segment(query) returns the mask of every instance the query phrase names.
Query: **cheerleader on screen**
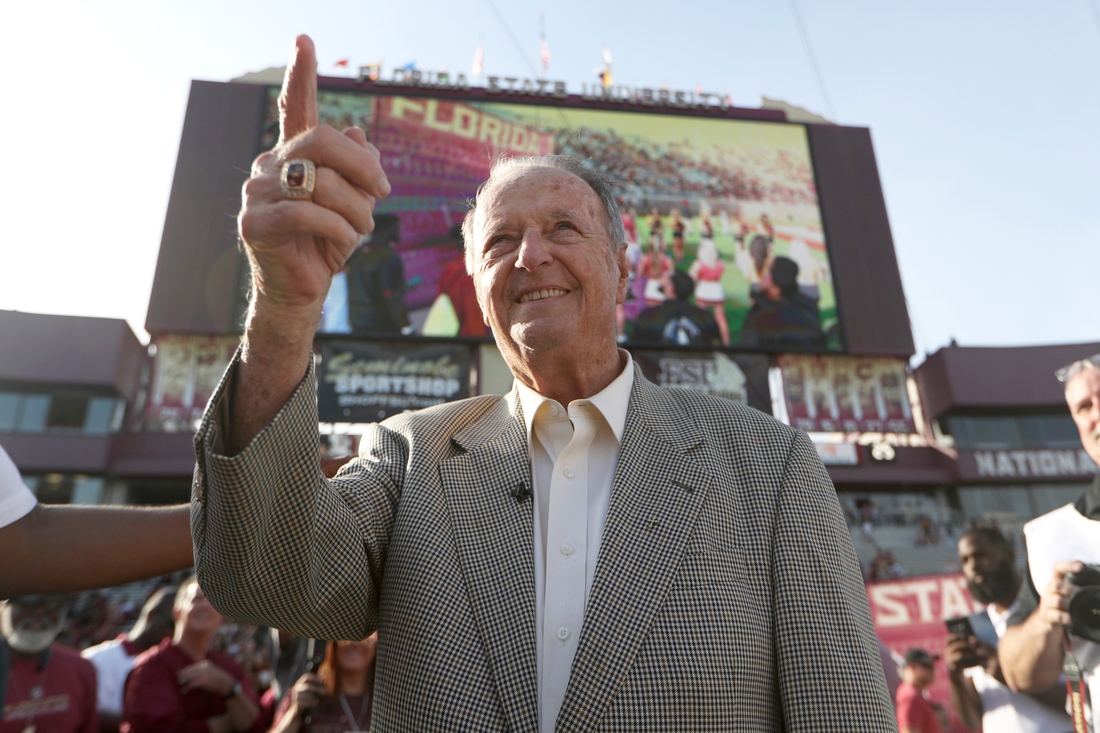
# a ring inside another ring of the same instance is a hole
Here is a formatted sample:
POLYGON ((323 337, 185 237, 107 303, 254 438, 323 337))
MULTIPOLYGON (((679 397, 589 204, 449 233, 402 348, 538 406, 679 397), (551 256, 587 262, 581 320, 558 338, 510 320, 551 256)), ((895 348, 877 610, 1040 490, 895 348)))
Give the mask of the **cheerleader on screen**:
POLYGON ((713 237, 704 237, 700 242, 696 259, 689 268, 689 273, 696 283, 695 292, 695 299, 699 307, 712 310, 720 332, 722 344, 728 346, 730 342, 729 328, 724 306, 725 296, 721 280, 724 270, 724 264, 720 259, 713 237))

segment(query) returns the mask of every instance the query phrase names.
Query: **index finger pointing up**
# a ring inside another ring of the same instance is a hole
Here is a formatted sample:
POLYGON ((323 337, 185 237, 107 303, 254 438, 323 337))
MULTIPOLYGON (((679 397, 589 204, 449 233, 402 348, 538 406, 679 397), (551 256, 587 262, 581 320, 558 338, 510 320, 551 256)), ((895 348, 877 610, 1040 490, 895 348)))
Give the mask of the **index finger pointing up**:
POLYGON ((300 35, 295 40, 291 58, 286 70, 282 90, 279 97, 280 121, 280 144, 306 131, 318 126, 317 89, 317 65, 314 44, 308 35, 300 35))

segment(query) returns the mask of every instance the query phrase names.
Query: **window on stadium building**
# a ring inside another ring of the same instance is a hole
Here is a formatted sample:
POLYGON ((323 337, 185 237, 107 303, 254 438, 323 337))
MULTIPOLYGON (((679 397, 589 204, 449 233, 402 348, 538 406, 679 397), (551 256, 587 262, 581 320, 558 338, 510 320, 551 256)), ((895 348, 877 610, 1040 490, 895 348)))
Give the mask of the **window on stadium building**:
POLYGON ((93 435, 109 435, 121 429, 126 401, 115 397, 93 396, 76 393, 60 393, 56 394, 6 391, 0 391, 0 432, 33 433, 63 433, 93 435))
POLYGON ((103 503, 106 480, 102 477, 79 474, 50 473, 42 474, 22 475, 25 484, 42 504, 96 504, 103 503))
POLYGON ((1088 489, 1088 484, 1039 484, 1029 485, 972 487, 959 488, 958 494, 963 513, 968 521, 995 522, 1001 525, 1022 524, 1036 517, 1075 501, 1088 489))
POLYGON ((963 450, 1006 450, 1032 448, 1074 448, 1080 446, 1077 428, 1068 414, 1052 415, 1031 415, 1001 416, 952 416, 940 422, 947 427, 954 439, 956 447, 963 450))

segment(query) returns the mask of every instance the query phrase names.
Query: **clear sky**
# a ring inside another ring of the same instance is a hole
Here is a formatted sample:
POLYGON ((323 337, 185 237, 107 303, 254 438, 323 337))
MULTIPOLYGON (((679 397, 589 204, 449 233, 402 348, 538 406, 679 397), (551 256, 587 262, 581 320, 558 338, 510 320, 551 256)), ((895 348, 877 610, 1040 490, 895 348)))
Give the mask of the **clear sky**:
MULTIPOLYGON (((127 318, 141 334, 191 79, 222 80, 285 62, 294 34, 307 31, 316 40, 322 73, 336 73, 333 62, 349 57, 352 65, 382 60, 388 68, 414 61, 421 69, 469 70, 479 37, 484 36, 486 72, 527 77, 538 64, 538 13, 543 12, 552 59, 549 76, 577 85, 594 80, 604 46, 611 51, 617 83, 729 92, 739 106, 757 106, 763 93, 828 115, 788 1, 624 2, 494 0, 504 23, 487 0, 396 2, 242 1, 5 3, 0 13, 4 33, 0 121, 0 196, 5 234, 0 250, 0 309, 127 318)), ((838 122, 871 127, 918 351, 933 351, 954 336, 963 345, 1015 345, 1100 339, 1097 286, 1100 264, 1100 27, 1089 0, 877 2, 870 0, 798 0, 838 122)))

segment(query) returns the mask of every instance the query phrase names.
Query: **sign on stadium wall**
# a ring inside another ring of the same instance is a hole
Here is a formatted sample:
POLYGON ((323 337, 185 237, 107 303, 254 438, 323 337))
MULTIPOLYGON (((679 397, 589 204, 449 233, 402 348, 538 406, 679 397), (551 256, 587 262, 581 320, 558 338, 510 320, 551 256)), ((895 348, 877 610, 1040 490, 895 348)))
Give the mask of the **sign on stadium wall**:
POLYGON ((633 349, 631 354, 647 379, 661 386, 689 388, 745 404, 766 412, 770 412, 770 400, 768 388, 768 360, 766 356, 702 351, 633 349))
POLYGON ((471 347, 466 344, 435 343, 414 345, 397 342, 362 342, 334 340, 323 342, 321 349, 322 358, 318 378, 318 401, 319 419, 323 422, 374 422, 402 412, 428 407, 468 397, 470 393, 471 365, 471 347))
POLYGON ((1100 469, 1083 449, 1049 449, 1042 450, 960 451, 957 462, 959 477, 963 480, 983 479, 1017 480, 1023 478, 1062 479, 1086 479, 1094 477, 1100 469))
POLYGON ((771 385, 779 418, 796 428, 810 432, 880 433, 912 433, 916 431, 906 386, 905 362, 900 359, 865 357, 782 355, 777 360, 779 383, 771 385))
MULTIPOLYGON (((947 638, 946 619, 969 615, 984 608, 971 599, 964 576, 957 573, 909 578, 868 584, 866 588, 873 622, 877 635, 891 652, 901 658, 912 648, 921 648, 934 655, 944 656, 947 638)), ((951 703, 946 669, 942 659, 936 663, 936 678, 927 692, 933 702, 945 707, 951 717, 955 718, 951 703)))
POLYGON ((194 430, 240 342, 239 336, 205 335, 173 335, 155 335, 151 340, 156 349, 148 400, 144 412, 144 430, 156 432, 177 432, 194 430))

